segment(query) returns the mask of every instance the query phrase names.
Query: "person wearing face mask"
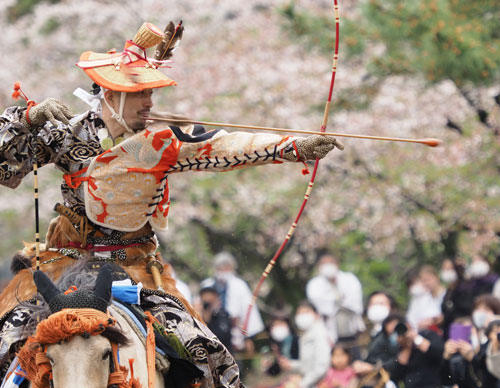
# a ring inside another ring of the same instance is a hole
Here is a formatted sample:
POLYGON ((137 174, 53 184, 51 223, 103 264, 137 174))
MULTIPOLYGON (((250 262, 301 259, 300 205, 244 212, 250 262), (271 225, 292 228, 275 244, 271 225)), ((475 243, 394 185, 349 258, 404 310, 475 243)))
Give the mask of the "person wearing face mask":
POLYGON ((276 317, 271 320, 269 327, 269 333, 271 341, 270 345, 272 356, 270 359, 266 359, 263 363, 264 370, 267 375, 274 376, 279 375, 282 371, 278 361, 281 356, 291 360, 297 360, 299 356, 299 337, 293 332, 289 322, 286 318, 276 317))
POLYGON ((214 276, 201 282, 200 287, 212 287, 216 289, 220 297, 222 304, 222 308, 228 312, 232 320, 232 342, 233 348, 237 351, 246 350, 249 354, 254 352, 252 337, 264 330, 264 325, 258 307, 254 306, 251 313, 247 329, 247 337, 245 338, 240 328, 244 321, 246 316, 248 306, 252 299, 252 293, 247 283, 236 274, 237 263, 233 255, 228 252, 219 252, 214 259, 214 276))
POLYGON ((410 287, 410 294, 413 290, 412 298, 409 306, 407 318, 414 328, 421 330, 429 328, 438 332, 441 332, 438 326, 442 321, 442 313, 441 306, 447 289, 441 284, 439 276, 435 268, 429 265, 424 265, 419 269, 417 277, 417 285, 410 287), (417 290, 414 289, 418 286, 417 290))
POLYGON ((472 260, 468 268, 467 269, 467 273, 471 279, 476 290, 476 296, 486 293, 492 293, 495 287, 499 288, 498 287, 499 281, 499 276, 491 271, 491 265, 485 257, 479 256, 475 256, 472 260))
POLYGON ((448 331, 451 323, 458 318, 471 316, 474 304, 474 300, 481 295, 486 294, 491 294, 498 281, 499 276, 491 272, 489 263, 482 257, 476 256, 467 268, 465 264, 465 260, 458 258, 454 260, 454 266, 457 273, 458 279, 450 285, 443 299, 442 309, 444 317, 443 329, 445 338, 448 338, 448 331))
MULTIPOLYGON (((340 342, 352 348, 357 345, 357 338, 359 333, 366 330, 362 319, 363 305, 362 286, 358 279, 353 273, 341 271, 339 268, 339 260, 329 252, 325 251, 319 254, 317 267, 318 271, 318 275, 309 280, 306 286, 306 295, 308 300, 314 305, 318 312, 324 318, 332 342, 340 342)), ((354 356, 356 359, 359 352, 354 352, 354 356)))
POLYGON ((390 295, 382 291, 374 291, 369 295, 367 305, 366 316, 368 320, 371 324, 372 328, 370 332, 372 338, 378 334, 382 328, 382 322, 392 313, 396 312, 397 306, 395 299, 390 295))
POLYGON ((448 259, 444 259, 442 263, 440 273, 439 275, 441 280, 445 285, 449 285, 457 281, 458 277, 457 273, 453 264, 452 260, 448 259))
MULTIPOLYGON (((420 323, 427 323, 432 322, 433 317, 437 319, 441 315, 440 303, 435 303, 432 295, 429 289, 424 284, 420 275, 420 271, 417 271, 410 274, 408 281, 408 289, 410 297, 408 308, 406 316, 407 320, 414 329, 418 329, 420 327, 420 323)), ((426 328, 430 325, 422 325, 422 328, 426 328)))
POLYGON ((490 294, 486 294, 480 296, 475 299, 473 312, 472 315, 472 321, 477 331, 477 339, 472 343, 477 346, 484 344, 487 340, 487 336, 485 335, 485 331, 491 321, 493 321, 497 315, 500 315, 500 302, 497 298, 490 294))
MULTIPOLYGON (((376 368, 381 367, 389 373, 396 368, 396 359, 398 354, 399 348, 397 340, 397 335, 395 332, 395 328, 399 322, 404 322, 405 318, 401 315, 396 313, 391 313, 381 322, 381 328, 378 332, 372 339, 368 346, 368 353, 364 360, 357 360, 353 362, 353 368, 358 376, 363 377, 373 372, 376 368)), ((375 381, 372 385, 376 385, 375 381)))
POLYGON ((279 364, 281 368, 292 372, 296 372, 300 375, 300 379, 291 379, 301 388, 311 388, 316 387, 317 383, 324 377, 330 366, 330 359, 331 347, 329 343, 327 330, 323 321, 317 312, 316 308, 309 301, 303 301, 297 308, 295 316, 295 323, 299 331, 299 360, 291 360, 283 356, 279 357, 279 364))

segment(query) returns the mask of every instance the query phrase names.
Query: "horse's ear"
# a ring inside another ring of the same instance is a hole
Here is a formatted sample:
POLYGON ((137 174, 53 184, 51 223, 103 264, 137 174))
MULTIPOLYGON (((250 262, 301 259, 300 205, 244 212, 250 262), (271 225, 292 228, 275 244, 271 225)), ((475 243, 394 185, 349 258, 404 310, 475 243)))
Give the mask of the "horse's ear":
POLYGON ((111 299, 112 279, 112 272, 110 264, 105 264, 100 270, 97 277, 95 286, 94 291, 97 296, 101 298, 107 302, 111 299))
POLYGON ((33 275, 34 282, 38 290, 42 295, 46 302, 49 303, 56 296, 62 292, 60 291, 46 274, 39 270, 36 270, 33 275))

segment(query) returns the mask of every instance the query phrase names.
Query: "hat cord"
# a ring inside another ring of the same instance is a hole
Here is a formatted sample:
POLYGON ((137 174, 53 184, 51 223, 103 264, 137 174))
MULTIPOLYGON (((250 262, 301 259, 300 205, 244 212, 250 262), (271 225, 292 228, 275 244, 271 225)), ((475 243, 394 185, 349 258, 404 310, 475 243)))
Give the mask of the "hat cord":
POLYGON ((104 97, 104 101, 108 108, 112 114, 112 118, 116 120, 117 122, 125 128, 127 132, 134 133, 129 127, 123 118, 123 114, 126 96, 126 92, 121 92, 120 101, 119 114, 117 114, 113 107, 109 104, 105 96, 104 97))

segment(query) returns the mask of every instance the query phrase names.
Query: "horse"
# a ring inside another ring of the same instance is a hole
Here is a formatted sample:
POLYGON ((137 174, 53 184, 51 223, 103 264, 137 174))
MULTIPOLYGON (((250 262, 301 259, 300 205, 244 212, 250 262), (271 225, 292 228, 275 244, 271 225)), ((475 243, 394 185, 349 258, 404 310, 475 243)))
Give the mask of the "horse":
POLYGON ((51 314, 45 319, 39 322, 34 336, 30 337, 18 354, 19 362, 24 374, 35 388, 59 388, 68 387, 87 388, 164 387, 163 373, 156 369, 154 353, 152 360, 149 354, 148 343, 124 312, 114 304, 110 305, 112 277, 109 267, 104 265, 98 273, 93 291, 80 288, 63 294, 41 270, 34 273, 34 279, 38 289, 49 306, 51 314))

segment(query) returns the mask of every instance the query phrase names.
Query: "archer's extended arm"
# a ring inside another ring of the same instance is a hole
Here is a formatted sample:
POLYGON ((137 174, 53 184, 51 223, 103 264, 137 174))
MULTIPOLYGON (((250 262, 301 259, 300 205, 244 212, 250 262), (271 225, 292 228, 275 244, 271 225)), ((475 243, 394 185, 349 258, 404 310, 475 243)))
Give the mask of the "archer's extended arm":
POLYGON ((230 171, 236 169, 265 164, 313 160, 317 157, 323 158, 337 144, 335 139, 318 136, 311 136, 303 138, 264 133, 229 132, 219 130, 210 138, 201 142, 182 142, 177 161, 168 172, 172 173, 188 171, 230 171))

